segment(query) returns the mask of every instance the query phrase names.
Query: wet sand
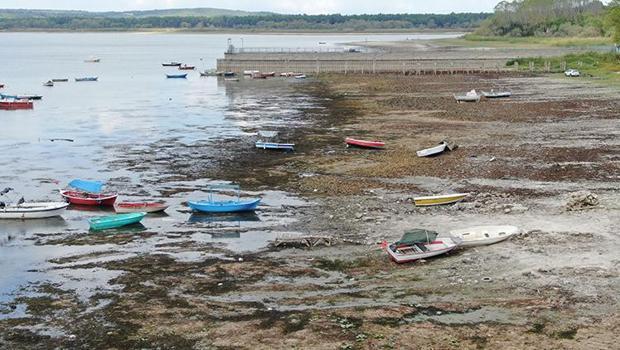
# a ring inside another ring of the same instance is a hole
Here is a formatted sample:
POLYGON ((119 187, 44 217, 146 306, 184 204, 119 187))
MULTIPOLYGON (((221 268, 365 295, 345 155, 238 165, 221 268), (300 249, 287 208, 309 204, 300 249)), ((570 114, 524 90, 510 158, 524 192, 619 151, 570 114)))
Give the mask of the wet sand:
POLYGON ((42 283, 1 309, 0 340, 11 348, 101 348, 224 349, 487 348, 528 349, 551 348, 611 348, 618 342, 620 276, 618 272, 620 142, 617 91, 587 80, 548 76, 511 75, 457 76, 352 76, 332 75, 299 85, 295 88, 321 102, 303 111, 303 123, 271 125, 300 146, 294 154, 275 154, 253 150, 251 138, 231 137, 222 152, 204 155, 198 147, 173 141, 149 151, 134 152, 112 164, 121 168, 140 167, 145 174, 161 174, 148 186, 161 187, 161 197, 174 197, 201 188, 203 178, 234 180, 254 194, 278 193, 286 200, 275 200, 258 212, 258 217, 273 216, 265 226, 251 229, 269 235, 308 234, 330 236, 341 242, 335 246, 306 249, 257 248, 247 253, 201 239, 201 235, 215 232, 243 240, 244 228, 197 219, 204 226, 122 232, 106 235, 36 235, 37 244, 62 247, 105 243, 104 251, 72 253, 54 260, 51 271, 82 271, 74 287, 42 283), (511 224, 521 227, 524 234, 497 245, 457 251, 442 257, 407 265, 394 265, 378 247, 380 240, 396 241, 405 229, 423 227, 445 233, 451 229, 481 224, 511 224), (472 89, 510 88, 514 95, 508 100, 486 101, 476 104, 457 104, 451 94, 472 89), (472 192, 465 202, 446 207, 415 208, 411 201, 414 196, 454 192, 472 192), (578 211, 566 211, 567 194, 587 189, 599 195, 600 206, 578 211), (447 138, 459 145, 459 149, 428 160, 415 157, 415 152, 447 138), (375 151, 344 148, 345 136, 386 140, 387 150, 375 151), (147 241, 153 248, 119 258, 119 253, 147 241), (79 288, 91 279, 104 287, 81 294, 79 288))

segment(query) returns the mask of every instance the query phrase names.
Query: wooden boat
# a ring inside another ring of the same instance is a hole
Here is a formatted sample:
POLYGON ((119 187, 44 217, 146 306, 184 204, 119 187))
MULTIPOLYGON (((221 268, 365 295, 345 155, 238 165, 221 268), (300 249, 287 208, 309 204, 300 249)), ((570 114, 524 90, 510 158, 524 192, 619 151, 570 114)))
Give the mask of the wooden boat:
POLYGON ((178 67, 182 65, 182 63, 178 62, 171 62, 167 63, 162 63, 162 66, 167 67, 178 67))
POLYGON ((287 143, 280 143, 268 142, 258 141, 255 143, 255 147, 261 149, 278 150, 293 151, 295 146, 295 144, 287 143))
POLYGON ((347 146, 351 146, 365 148, 382 149, 385 147, 385 143, 381 141, 375 140, 376 141, 361 140, 348 137, 344 139, 347 146))
POLYGON ((37 219, 53 217, 62 215, 70 203, 60 202, 27 202, 20 204, 12 205, 14 204, 4 205, 0 201, 0 219, 37 219))
POLYGON ((519 233, 520 231, 518 227, 507 225, 499 225, 495 226, 479 226, 462 229, 458 229, 450 231, 451 236, 458 238, 462 241, 461 246, 466 247, 489 245, 503 241, 519 233))
POLYGON ((187 73, 183 74, 166 74, 166 77, 169 79, 186 79, 187 77, 187 73))
POLYGON ((0 100, 0 110, 14 110, 29 109, 33 109, 33 102, 26 100, 17 100, 15 99, 11 100, 7 99, 5 100, 0 100))
POLYGON ((181 70, 194 70, 195 68, 195 66, 184 65, 180 65, 178 69, 181 70))
POLYGON ((417 206, 430 206, 450 204, 458 202, 462 200, 470 194, 468 193, 456 193, 458 194, 438 195, 434 196, 414 197, 414 204, 417 206))
POLYGON ((53 81, 51 82, 67 82, 70 80, 67 78, 56 78, 51 80, 53 81))
POLYGON ((445 237, 437 238, 438 232, 421 229, 415 229, 405 233, 400 240, 388 246, 386 241, 382 244, 385 248, 390 258, 397 263, 405 263, 428 258, 446 253, 454 249, 459 246, 460 242, 457 238, 449 237, 445 237))
POLYGON ((117 228, 138 223, 142 220, 147 213, 143 212, 133 213, 119 214, 107 216, 92 218, 88 220, 90 225, 90 230, 101 230, 117 228))
POLYGON ((236 185, 214 185, 208 187, 209 195, 207 200, 193 201, 188 201, 189 207, 195 211, 211 213, 226 213, 237 212, 252 211, 256 209, 261 200, 260 198, 255 198, 247 200, 240 200, 240 188, 236 185), (232 190, 236 192, 236 200, 215 200, 213 194, 219 190, 232 190))
POLYGON ((478 102, 480 101, 480 97, 474 89, 470 91, 463 95, 454 95, 455 100, 459 103, 464 102, 478 102))
POLYGON ((75 78, 75 81, 78 82, 83 82, 98 81, 98 77, 82 77, 80 78, 75 78))
POLYGON ((54 82, 51 80, 48 81, 44 83, 43 82, 43 86, 49 87, 53 87, 54 86, 54 82))
POLYGON ((444 142, 443 142, 438 145, 434 147, 429 148, 418 151, 416 153, 418 157, 425 157, 434 156, 442 153, 446 150, 447 146, 448 145, 444 142))
POLYGON ((165 210, 169 207, 166 203, 162 202, 120 202, 114 204, 114 208, 117 213, 130 213, 139 212, 152 213, 161 212, 165 210))
POLYGON ((509 91, 501 91, 497 92, 492 89, 490 92, 481 91, 482 96, 483 96, 486 98, 492 99, 495 98, 506 98, 511 97, 512 93, 509 91))
POLYGON ((76 179, 67 184, 74 189, 62 190, 60 193, 66 201, 72 204, 90 206, 113 206, 118 196, 116 193, 107 193, 109 194, 102 193, 103 183, 96 181, 91 181, 76 179))

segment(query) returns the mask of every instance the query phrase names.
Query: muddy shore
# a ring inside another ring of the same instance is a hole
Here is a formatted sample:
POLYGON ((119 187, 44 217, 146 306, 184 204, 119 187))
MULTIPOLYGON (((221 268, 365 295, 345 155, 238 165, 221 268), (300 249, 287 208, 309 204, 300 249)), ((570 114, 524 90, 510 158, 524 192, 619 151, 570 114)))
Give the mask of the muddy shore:
MULTIPOLYGON (((295 220, 268 229, 334 237, 340 244, 309 249, 264 249, 248 253, 234 253, 220 246, 193 242, 194 232, 155 232, 148 230, 93 237, 34 237, 44 244, 73 245, 96 242, 120 247, 156 235, 181 235, 186 239, 165 247, 175 254, 201 252, 201 258, 184 260, 169 254, 146 253, 126 259, 105 260, 106 253, 69 256, 57 263, 57 270, 114 271, 108 282, 111 287, 87 298, 52 283, 36 286, 37 294, 23 297, 0 310, 3 314, 26 304, 25 316, 0 320, 0 343, 11 349, 83 348, 128 349, 285 349, 296 348, 331 349, 538 349, 543 348, 612 349, 619 340, 620 240, 620 132, 618 91, 587 80, 514 74, 472 76, 328 75, 298 86, 299 91, 316 96, 321 105, 304 110, 305 125, 273 127, 300 146, 295 153, 277 156, 252 149, 252 140, 231 137, 222 153, 205 154, 199 145, 188 146, 174 140, 132 153, 110 166, 162 173, 162 181, 213 179, 228 179, 252 191, 277 190, 296 194, 312 205, 290 205, 280 209, 295 220), (509 224, 519 226, 525 233, 499 245, 457 251, 444 257, 407 265, 392 264, 376 243, 398 239, 404 230, 421 226, 441 232, 482 224, 509 224), (451 94, 474 89, 508 88, 514 93, 512 99, 457 105, 451 94), (412 205, 412 197, 454 191, 472 193, 466 201, 452 206, 421 209, 412 205), (567 211, 568 194, 583 189, 597 194, 601 204, 584 210, 567 211), (345 148, 342 140, 348 136, 386 140, 388 147, 382 152, 345 148), (460 145, 456 150, 431 159, 415 158, 415 151, 446 139, 460 145)), ((163 196, 172 196, 179 188, 160 191, 163 196)))

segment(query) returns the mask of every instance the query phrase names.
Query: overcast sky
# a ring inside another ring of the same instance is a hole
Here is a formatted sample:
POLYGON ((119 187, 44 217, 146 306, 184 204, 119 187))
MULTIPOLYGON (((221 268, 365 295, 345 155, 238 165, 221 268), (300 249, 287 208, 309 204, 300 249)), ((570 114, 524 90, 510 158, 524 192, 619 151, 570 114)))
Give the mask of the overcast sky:
POLYGON ((462 12, 490 12, 500 0, 342 0, 0 0, 0 8, 60 9, 98 11, 116 11, 196 7, 207 7, 256 11, 267 11, 283 13, 300 13, 315 14, 336 13, 349 14, 372 13, 439 13, 462 12))

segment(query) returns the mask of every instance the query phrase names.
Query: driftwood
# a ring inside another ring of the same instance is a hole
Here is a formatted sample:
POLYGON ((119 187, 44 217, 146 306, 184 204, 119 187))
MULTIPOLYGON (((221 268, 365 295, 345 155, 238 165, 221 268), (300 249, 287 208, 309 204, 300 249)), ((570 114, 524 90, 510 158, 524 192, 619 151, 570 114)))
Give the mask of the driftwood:
POLYGON ((277 238, 270 243, 274 247, 307 247, 305 248, 320 246, 331 246, 337 244, 338 240, 333 237, 310 235, 312 236, 287 237, 277 238))

